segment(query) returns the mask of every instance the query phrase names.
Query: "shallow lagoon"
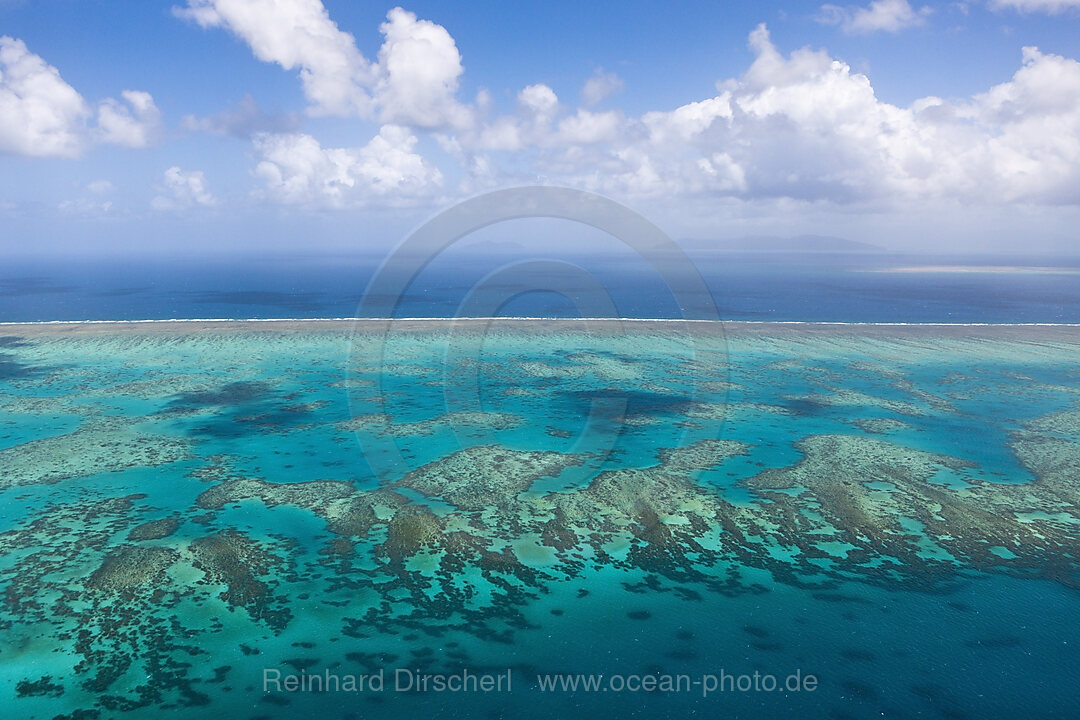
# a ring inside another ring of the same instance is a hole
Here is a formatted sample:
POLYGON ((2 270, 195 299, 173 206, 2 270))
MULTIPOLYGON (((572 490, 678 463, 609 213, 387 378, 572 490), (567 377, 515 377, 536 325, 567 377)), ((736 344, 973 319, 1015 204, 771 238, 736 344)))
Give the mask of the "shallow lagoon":
POLYGON ((1080 666, 1079 467, 1080 331, 1071 327, 935 327, 502 320, 497 322, 207 323, 6 326, 0 352, 0 585, 3 590, 0 692, 21 717, 155 717, 164 707, 182 716, 288 717, 312 711, 331 717, 394 717, 413 712, 446 717, 684 716, 693 710, 726 716, 887 717, 1068 717, 1080 698, 1073 668, 1080 666), (353 693, 262 692, 267 667, 290 673, 512 671, 510 694, 369 692, 353 693), (537 673, 787 675, 797 670, 820 679, 813 693, 540 692, 537 673))

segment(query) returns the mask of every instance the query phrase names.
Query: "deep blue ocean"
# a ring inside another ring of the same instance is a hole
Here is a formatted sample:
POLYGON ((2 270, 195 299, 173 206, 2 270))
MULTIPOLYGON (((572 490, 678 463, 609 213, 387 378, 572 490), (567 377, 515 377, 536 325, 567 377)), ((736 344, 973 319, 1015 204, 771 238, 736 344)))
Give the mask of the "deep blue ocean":
POLYGON ((720 318, 725 320, 942 323, 1080 323, 1080 257, 851 255, 692 254, 693 266, 677 264, 675 276, 701 273, 712 298, 689 294, 676 279, 683 306, 654 268, 637 256, 613 255, 554 258, 564 264, 539 263, 530 255, 495 257, 457 253, 438 258, 414 277, 404 294, 372 299, 360 308, 367 285, 385 259, 377 256, 277 255, 247 257, 5 260, 0 266, 0 322, 221 318, 412 317, 455 317, 466 307, 496 308, 494 315, 544 317, 610 316, 602 308, 613 307, 616 315, 629 318, 720 318), (1073 272, 1049 273, 881 273, 886 268, 941 265, 1058 268, 1073 272), (518 271, 509 284, 492 273, 508 266, 518 271))

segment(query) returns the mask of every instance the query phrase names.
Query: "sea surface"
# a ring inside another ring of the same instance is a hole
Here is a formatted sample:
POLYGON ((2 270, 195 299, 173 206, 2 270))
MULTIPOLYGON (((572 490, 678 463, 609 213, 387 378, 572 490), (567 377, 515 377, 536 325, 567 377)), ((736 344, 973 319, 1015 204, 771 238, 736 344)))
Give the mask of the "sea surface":
MULTIPOLYGON (((1080 706, 1080 481, 1080 335, 1074 327, 818 325, 552 320, 162 323, 3 326, 0 340, 0 703, 10 718, 578 718, 1071 718, 1080 706), (402 688, 411 677, 508 677, 498 691, 402 688), (357 690, 312 690, 319 678, 368 677, 357 690), (292 675, 301 689, 274 684, 292 675)), ((208 296, 207 282, 182 295, 161 279, 78 306, 105 282, 55 273, 4 295, 5 319, 130 318, 138 301, 153 316, 335 313, 325 303, 341 286, 296 285, 312 306, 259 305, 271 297, 208 296)), ((823 268, 837 303, 797 309, 797 289, 770 299, 786 319, 946 319, 931 303, 888 316, 882 296, 835 285, 838 270, 823 268), (842 296, 870 298, 867 307, 840 308, 842 296)), ((947 316, 977 322, 1070 320, 1076 307, 1040 282, 1041 294, 1018 306, 965 289, 947 316)), ((221 276, 221 294, 246 284, 221 276)))
POLYGON ((379 257, 307 255, 215 258, 10 260, 1 268, 0 326, 0 702, 9 718, 276 718, 684 718, 1073 718, 1080 698, 1080 362, 1080 267, 1073 258, 695 253, 691 262, 614 254, 547 258, 450 253, 418 267, 392 294, 364 294, 372 278, 388 270, 379 257), (688 293, 699 275, 708 293, 688 293))
POLYGON ((364 299, 368 283, 385 262, 404 264, 401 257, 267 254, 255 257, 186 258, 171 257, 4 259, 0 264, 0 322, 208 318, 454 317, 476 308, 491 308, 485 315, 547 317, 701 318, 758 321, 990 323, 1080 323, 1080 257, 924 256, 876 254, 776 254, 692 253, 690 263, 668 258, 643 258, 613 251, 604 255, 516 254, 490 255, 449 251, 428 263, 399 294, 364 299), (897 273, 881 271, 900 267, 941 265, 1052 268, 1058 272, 992 273, 897 273), (686 292, 694 273, 703 278, 708 296, 686 292), (656 266, 667 266, 673 281, 665 284, 656 266), (515 270, 509 283, 498 271, 515 270))

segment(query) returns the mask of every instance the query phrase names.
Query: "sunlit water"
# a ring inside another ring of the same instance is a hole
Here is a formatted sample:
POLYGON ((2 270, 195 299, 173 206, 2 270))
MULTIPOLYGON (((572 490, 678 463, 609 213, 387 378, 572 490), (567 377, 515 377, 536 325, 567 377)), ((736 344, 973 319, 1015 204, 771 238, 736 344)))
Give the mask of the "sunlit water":
POLYGON ((9 327, 0 347, 0 626, 0 695, 15 717, 207 717, 637 717, 1070 717, 1078 702, 1074 668, 1080 666, 1078 505, 1080 336, 1072 328, 757 327, 524 322, 456 326, 435 322, 380 327, 339 325, 102 326, 70 335, 64 328, 9 327), (397 673, 452 673, 510 673, 511 692, 397 692, 397 673), (384 687, 353 692, 288 692, 263 681, 282 675, 384 675, 384 687), (705 691, 706 678, 755 674, 786 680, 795 672, 818 680, 812 692, 705 691), (536 676, 560 672, 600 674, 608 691, 542 692, 536 676), (688 689, 630 692, 609 684, 613 676, 686 677, 688 689))

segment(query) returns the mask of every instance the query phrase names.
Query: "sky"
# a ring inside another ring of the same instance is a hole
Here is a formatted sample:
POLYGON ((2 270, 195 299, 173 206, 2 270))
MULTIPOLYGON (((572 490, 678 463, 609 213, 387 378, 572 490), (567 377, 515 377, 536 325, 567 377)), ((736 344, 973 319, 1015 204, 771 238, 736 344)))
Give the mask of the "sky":
POLYGON ((525 185, 558 185, 600 193, 644 214, 675 238, 726 239, 750 236, 832 235, 911 252, 1080 252, 1080 0, 995 0, 923 4, 897 0, 852 4, 805 2, 416 2, 401 6, 340 0, 0 0, 0 256, 283 251, 384 252, 438 211, 488 190, 525 185))

